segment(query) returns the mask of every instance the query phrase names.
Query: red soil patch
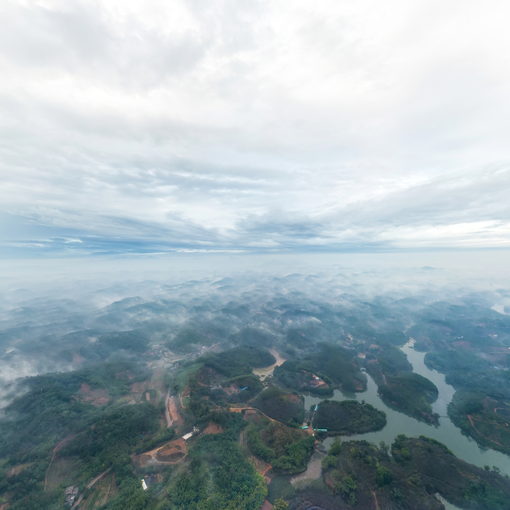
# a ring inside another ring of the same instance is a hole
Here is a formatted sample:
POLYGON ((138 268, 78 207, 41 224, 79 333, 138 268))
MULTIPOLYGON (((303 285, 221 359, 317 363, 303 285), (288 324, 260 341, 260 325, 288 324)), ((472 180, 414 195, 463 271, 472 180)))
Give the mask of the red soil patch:
POLYGON ((183 420, 177 409, 177 405, 175 397, 168 396, 166 400, 166 407, 165 414, 167 422, 168 427, 176 425, 182 425, 183 420))
POLYGON ((272 469, 272 465, 270 465, 268 464, 260 473, 264 478, 270 480, 270 477, 266 476, 268 472, 272 469))
POLYGON ((138 382, 131 384, 130 391, 133 393, 142 393, 146 388, 146 384, 143 382, 138 382))
POLYGON ((237 386, 231 385, 222 388, 225 393, 230 396, 234 395, 239 393, 239 389, 237 386))
POLYGON ((179 460, 184 457, 187 453, 187 448, 186 441, 181 438, 168 443, 155 451, 155 457, 158 461, 163 462, 168 462, 173 463, 179 460))
POLYGON ((272 469, 272 465, 252 455, 249 456, 251 462, 253 465, 258 474, 259 474, 265 478, 268 478, 269 481, 271 479, 265 475, 272 469))
POLYGON ((203 430, 203 434, 218 434, 223 432, 224 431, 223 428, 216 424, 211 422, 212 423, 209 423, 207 427, 203 430))
MULTIPOLYGON (((237 413, 243 413, 243 417, 245 418, 249 417, 248 421, 256 419, 256 415, 260 415, 273 422, 278 422, 278 420, 270 417, 260 410, 253 407, 246 406, 242 407, 230 407, 228 412, 237 413)), ((294 397, 299 400, 300 397, 296 395, 291 395, 289 396, 294 397)))
POLYGON ((266 419, 256 410, 254 409, 249 409, 247 410, 246 410, 243 416, 244 420, 250 423, 260 423, 266 419))
POLYGON ((287 394, 285 397, 285 399, 293 403, 295 403, 297 404, 301 402, 301 398, 299 395, 293 394, 287 394))
POLYGON ((273 509, 273 505, 266 499, 263 504, 260 510, 271 510, 273 509))
POLYGON ((139 466, 143 468, 151 464, 174 464, 185 458, 188 452, 186 441, 181 438, 176 440, 169 442, 164 445, 137 456, 133 456, 133 461, 139 466))
POLYGON ((97 389, 93 390, 88 384, 82 382, 79 392, 79 397, 81 401, 89 403, 97 407, 105 406, 110 400, 107 390, 103 389, 97 389))
POLYGON ((73 364, 80 364, 84 362, 85 360, 85 358, 80 355, 76 353, 74 353, 72 358, 73 364))
POLYGON ((309 435, 314 436, 314 431, 312 426, 308 426, 306 429, 302 429, 303 431, 309 435))

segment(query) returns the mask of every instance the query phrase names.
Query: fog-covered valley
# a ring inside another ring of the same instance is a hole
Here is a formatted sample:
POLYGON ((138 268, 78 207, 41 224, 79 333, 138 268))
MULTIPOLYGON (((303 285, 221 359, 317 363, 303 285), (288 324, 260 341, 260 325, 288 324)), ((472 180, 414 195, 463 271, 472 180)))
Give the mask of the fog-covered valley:
POLYGON ((0 304, 0 343, 3 386, 22 377, 58 370, 68 370, 112 356, 127 356, 153 348, 168 350, 169 359, 177 353, 218 342, 223 346, 235 345, 242 330, 248 328, 258 329, 271 337, 271 342, 284 342, 289 329, 296 327, 312 331, 313 341, 332 340, 344 343, 365 327, 369 335, 407 331, 430 305, 444 301, 451 305, 478 306, 495 311, 494 318, 509 312, 510 303, 510 285, 505 287, 505 278, 509 278, 504 262, 498 269, 502 257, 487 257, 492 270, 502 272, 495 278, 475 274, 477 266, 453 267, 450 259, 446 267, 426 265, 427 255, 403 257, 405 265, 399 266, 400 253, 364 257, 358 256, 283 256, 267 257, 267 263, 249 257, 212 259, 210 268, 204 268, 199 260, 182 256, 176 259, 155 259, 155 263, 126 260, 98 261, 97 265, 87 263, 88 275, 81 265, 58 261, 41 261, 30 271, 30 263, 22 264, 22 271, 3 275, 4 290, 0 304), (117 341, 107 335, 120 336, 117 341))
MULTIPOLYGON (((372 490, 387 508, 404 508, 412 504, 425 508, 441 508, 441 500, 426 492, 413 492, 405 480, 406 462, 397 459, 417 450, 412 465, 424 477, 421 482, 460 508, 504 508, 509 483, 497 473, 510 474, 510 435, 507 430, 510 413, 510 295, 503 270, 494 281, 458 265, 434 265, 410 258, 403 264, 387 254, 374 264, 346 257, 340 261, 325 257, 267 259, 273 263, 253 267, 248 259, 218 259, 216 266, 195 273, 192 260, 180 265, 159 259, 139 272, 98 266, 85 278, 73 278, 72 268, 39 274, 34 284, 7 276, 1 305, 0 358, 2 453, 5 482, 1 489, 4 501, 14 508, 55 508, 79 502, 80 508, 187 508, 191 488, 175 497, 188 469, 195 469, 187 459, 210 447, 206 430, 223 429, 226 443, 220 448, 239 449, 238 467, 264 474, 266 482, 246 482, 255 496, 240 496, 239 508, 257 508, 258 502, 284 500, 294 508, 367 508, 372 490), (368 440, 379 467, 393 482, 381 482, 345 454, 338 456, 335 436, 347 442, 352 435, 357 440, 368 440), (431 479, 428 464, 451 454, 461 472, 469 468, 471 475, 459 478, 455 490, 442 485, 441 477, 431 479), (267 454, 266 429, 272 422, 285 436, 298 454, 267 454), (178 447, 178 436, 197 430, 197 437, 185 442, 186 451, 171 453, 177 460, 165 461, 158 452, 178 447), (107 444, 89 435, 99 427, 106 427, 121 456, 115 459, 107 444), (421 436, 431 437, 453 450, 424 455, 421 436), (136 482, 138 476, 151 481, 147 492, 136 482), (116 430, 111 420, 118 414, 124 425, 116 430), (336 489, 337 478, 354 482, 336 489), (88 484, 100 474, 104 482, 88 484), (424 355, 425 369, 415 362, 424 355), (291 478, 304 471, 298 484, 291 478), (305 443, 308 432, 316 442, 305 443), (391 445, 393 458, 383 452, 391 445), (67 486, 76 496, 63 494, 67 486), (271 370, 254 370, 270 364, 271 370), (322 461, 321 470, 310 467, 322 461)), ((218 480, 199 501, 229 500, 234 486, 220 489, 218 480)), ((202 466, 216 480, 215 463, 202 466)))

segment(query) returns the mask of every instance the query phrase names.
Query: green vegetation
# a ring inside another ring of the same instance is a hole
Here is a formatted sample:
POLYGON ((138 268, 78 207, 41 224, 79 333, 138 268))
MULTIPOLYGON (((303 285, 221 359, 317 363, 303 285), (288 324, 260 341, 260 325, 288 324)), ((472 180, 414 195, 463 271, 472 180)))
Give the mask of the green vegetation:
POLYGON ((286 392, 274 386, 271 386, 262 392, 253 402, 254 407, 260 409, 263 413, 272 418, 290 425, 302 425, 304 418, 304 402, 302 397, 294 393, 286 392))
POLYGON ((486 360, 481 356, 471 351, 464 349, 450 349, 439 352, 432 352, 426 355, 425 360, 427 364, 439 371, 446 374, 446 380, 456 388, 483 393, 501 399, 510 399, 510 371, 496 369, 486 360))
POLYGON ((340 402, 325 400, 319 404, 318 408, 314 415, 313 424, 314 428, 327 429, 328 433, 343 435, 365 433, 382 429, 386 424, 386 418, 385 413, 376 409, 369 404, 350 400, 340 402))
POLYGON ((412 367, 407 358, 407 357, 402 350, 394 346, 385 346, 384 348, 379 350, 375 358, 377 361, 379 370, 386 375, 396 375, 400 373, 412 371, 412 367))
POLYGON ((188 323, 179 329, 173 338, 167 342, 168 347, 173 351, 181 353, 191 353, 199 346, 208 346, 222 340, 228 333, 228 328, 215 322, 203 322, 199 320, 188 323))
POLYGON ((98 408, 84 401, 80 395, 81 384, 87 384, 93 389, 104 389, 112 400, 128 393, 132 383, 147 378, 147 373, 132 363, 118 362, 100 365, 78 371, 54 374, 48 374, 27 379, 24 386, 29 390, 13 401, 5 410, 6 414, 10 421, 0 423, 0 455, 15 454, 24 461, 44 457, 58 440, 83 428, 102 412, 98 408))
MULTIPOLYGON (((405 326, 413 321, 418 344, 430 351, 425 361, 444 372, 457 391, 448 411, 455 423, 483 445, 510 453, 510 425, 510 320, 487 312, 472 313, 477 306, 435 304, 423 311, 416 299, 376 298, 369 303, 346 295, 333 304, 310 300, 289 284, 289 295, 277 295, 257 306, 255 317, 253 303, 191 297, 191 306, 171 300, 146 305, 141 298, 114 303, 98 318, 80 317, 89 329, 83 331, 56 321, 47 328, 29 323, 0 332, 0 340, 15 349, 2 355, 6 361, 23 353, 39 356, 43 365, 45 349, 55 349, 55 359, 86 368, 31 378, 21 382, 21 394, 6 408, 0 423, 0 506, 7 502, 9 510, 62 510, 65 488, 77 489, 83 510, 259 510, 266 496, 278 510, 316 507, 357 510, 370 508, 440 510, 436 492, 466 510, 506 510, 510 499, 510 481, 493 468, 479 469, 456 458, 445 446, 426 438, 412 439, 400 436, 391 447, 360 441, 335 441, 323 461, 322 477, 314 480, 317 452, 305 483, 290 484, 291 475, 305 471, 314 451, 314 438, 301 428, 305 417, 303 392, 328 397, 337 387, 344 392, 362 391, 367 385, 360 363, 368 370, 376 382, 382 399, 394 408, 433 424, 432 402, 438 397, 433 383, 413 373, 404 353, 396 347, 406 341, 405 326), (288 360, 263 382, 251 372, 254 368, 272 365, 275 361, 269 350, 275 343, 288 360), (177 362, 167 349, 191 353, 177 362), (269 495, 264 478, 254 470, 271 475, 269 495), (133 359, 87 365, 90 360, 133 359), (125 331, 111 332, 111 324, 121 324, 125 331), (166 411, 164 401, 168 390, 172 398, 166 411), (140 479, 144 478, 150 489, 143 491, 140 479), (213 346, 207 354, 196 346, 213 346), (182 435, 193 430, 194 434, 184 442, 182 435), (64 331, 60 347, 56 331, 64 331), (236 347, 216 352, 227 345, 236 347)), ((384 414, 365 402, 324 400, 310 415, 314 428, 328 429, 331 434, 359 434, 381 429, 387 420, 384 414)), ((232 285, 227 280, 214 284, 218 290, 232 285)))
POLYGON ((10 508, 16 510, 36 510, 41 508, 56 509, 61 508, 60 502, 58 496, 61 496, 54 491, 45 493, 43 491, 45 471, 46 467, 45 463, 34 462, 18 474, 12 476, 8 476, 0 471, 0 494, 5 495, 9 495, 10 508))
POLYGON ((249 374, 253 368, 269 366, 277 360, 266 350, 251 346, 242 346, 205 357, 204 361, 206 365, 219 373, 227 377, 234 377, 249 374))
POLYGON ((25 386, 28 391, 13 401, 5 410, 9 420, 1 422, 1 433, 0 454, 5 460, 7 469, 14 468, 16 474, 11 475, 0 484, 0 493, 9 492, 10 509, 49 508, 61 508, 63 495, 58 480, 62 483, 82 483, 108 468, 113 468, 120 481, 134 479, 129 454, 144 442, 158 437, 160 410, 149 403, 121 407, 118 402, 129 393, 132 383, 145 380, 148 372, 131 362, 116 362, 93 366, 78 371, 46 375, 26 379, 25 386), (49 473, 49 458, 54 458, 52 470, 54 481, 44 490, 49 473), (108 396, 98 404, 93 397, 91 403, 87 400, 96 391, 108 396), (58 463, 70 471, 59 473, 58 463))
POLYGON ((508 454, 510 450, 510 417, 507 409, 510 401, 510 377, 508 347, 510 343, 510 319, 478 304, 453 305, 446 303, 437 303, 429 308, 414 328, 417 340, 422 347, 429 351, 425 358, 426 364, 446 375, 446 381, 454 386, 457 391, 451 404, 448 409, 448 413, 453 422, 482 446, 499 450, 508 454))
POLYGON ((244 375, 225 380, 221 385, 223 390, 220 390, 225 401, 229 403, 246 402, 262 391, 263 386, 259 378, 251 374, 249 375, 244 375))
POLYGON ((329 378, 324 375, 313 373, 311 365, 305 362, 290 360, 275 368, 274 375, 275 381, 286 387, 296 391, 303 391, 325 396, 331 396, 333 392, 329 378))
POLYGON ((271 481, 268 488, 268 497, 271 501, 275 501, 279 499, 286 500, 286 501, 293 500, 296 495, 296 491, 294 487, 290 482, 290 477, 285 475, 276 475, 271 477, 271 481))
POLYGON ((422 437, 418 439, 399 436, 392 446, 392 458, 384 448, 379 448, 364 441, 336 442, 323 462, 323 479, 333 494, 337 494, 350 508, 358 510, 374 507, 375 497, 380 508, 405 508, 440 509, 439 503, 433 495, 438 492, 446 499, 463 508, 475 510, 502 510, 507 508, 507 502, 510 495, 510 485, 507 479, 495 472, 481 469, 466 463, 454 457, 448 449, 436 441, 422 437))
POLYGON ((303 364, 308 367, 310 371, 320 376, 324 376, 335 385, 348 392, 363 391, 366 387, 366 378, 360 370, 356 357, 356 353, 339 346, 323 343, 318 346, 319 348, 317 352, 308 356, 302 360, 303 364))
POLYGON ((119 350, 126 350, 137 354, 144 353, 148 347, 148 339, 144 332, 133 330, 131 331, 125 331, 113 332, 100 336, 96 346, 98 354, 105 356, 110 354, 119 350))
POLYGON ((438 395, 438 389, 432 382, 418 374, 414 373, 406 373, 399 375, 386 377, 386 384, 379 385, 379 393, 382 399, 388 406, 425 422, 437 424, 439 419, 438 415, 432 412, 432 408, 431 403, 437 399, 438 395))
POLYGON ((284 500, 280 498, 279 498, 274 502, 273 509, 274 510, 287 510, 289 507, 288 503, 284 500))
POLYGON ((250 345, 259 347, 261 346, 268 347, 272 347, 274 343, 274 336, 270 334, 265 331, 255 328, 251 327, 247 327, 240 330, 240 331, 232 335, 230 339, 234 344, 239 345, 250 345))
POLYGON ((206 436, 200 439, 192 451, 192 457, 188 470, 178 475, 170 487, 167 497, 169 501, 168 510, 259 510, 267 493, 267 489, 263 478, 255 472, 253 467, 244 456, 236 443, 222 435, 216 436, 206 436))
POLYGON ((119 494, 110 502, 104 508, 104 510, 144 510, 155 507, 156 501, 152 494, 145 491, 141 488, 139 478, 129 475, 122 480, 119 489, 119 494))
POLYGON ((419 473, 422 483, 443 495, 445 499, 462 508, 482 510, 502 510, 508 508, 508 501, 510 497, 510 485, 508 478, 501 476, 498 472, 486 469, 481 469, 456 458, 447 447, 436 441, 422 436, 418 439, 399 436, 392 446, 392 454, 401 467, 407 472, 411 471, 419 473), (400 455, 403 450, 405 455, 400 455))
POLYGON ((510 404, 505 400, 500 400, 478 393, 467 392, 461 390, 456 392, 448 410, 453 422, 458 426, 467 434, 474 438, 481 445, 510 454, 510 404))
POLYGON ((438 398, 438 390, 432 382, 418 374, 412 372, 412 368, 405 355, 401 350, 393 346, 387 346, 370 355, 367 369, 377 383, 381 398, 388 406, 424 422, 435 424, 439 423, 439 416, 432 411, 432 403, 438 398))
POLYGON ((454 304, 443 301, 439 301, 432 304, 424 310, 410 331, 410 335, 430 351, 442 351, 452 347, 452 343, 457 342, 468 346, 475 352, 481 349, 486 350, 492 346, 499 347, 510 340, 510 318, 495 312, 483 301, 468 298, 462 304, 454 304))
POLYGON ((78 435, 65 447, 63 454, 77 457, 87 462, 91 471, 91 475, 112 466, 122 469, 126 461, 125 457, 138 446, 144 449, 144 440, 151 437, 158 431, 159 425, 158 420, 160 412, 151 404, 146 403, 115 408, 107 411, 98 418, 91 427, 78 435))
POLYGON ((290 428, 282 424, 265 420, 260 424, 251 424, 247 430, 247 439, 249 448, 252 453, 266 462, 272 465, 273 471, 279 473, 293 474, 301 472, 305 470, 309 460, 313 451, 314 439, 303 431, 290 428))
MULTIPOLYGON (((242 416, 225 412, 211 404, 206 397, 198 392, 190 400, 196 407, 203 403, 201 420, 218 424, 222 433, 199 438, 196 444, 191 445, 190 457, 168 482, 159 487, 158 491, 143 491, 130 455, 145 452, 174 438, 176 432, 163 426, 162 405, 155 401, 138 404, 122 405, 124 395, 130 393, 132 384, 143 379, 147 374, 132 364, 121 363, 102 366, 81 371, 37 377, 26 381, 29 391, 14 401, 7 411, 12 420, 2 422, 3 439, 2 450, 4 468, 0 470, 5 476, 12 467, 20 470, 1 478, 0 495, 8 493, 9 506, 15 510, 48 508, 57 510, 62 507, 64 487, 74 484, 85 497, 84 504, 87 509, 97 498, 93 490, 84 486, 104 471, 111 474, 108 483, 113 484, 112 495, 104 501, 105 509, 112 510, 122 509, 187 508, 205 509, 222 508, 258 510, 266 494, 265 484, 239 449, 237 442, 241 428, 245 425, 242 416), (83 384, 87 384, 86 396, 97 389, 105 390, 111 398, 106 405, 94 405, 82 401, 83 384), (183 474, 195 470, 205 476, 191 481, 183 474), (49 472, 51 485, 44 489, 49 472), (19 426, 26 436, 12 426, 19 426), (166 500, 170 506, 160 506, 166 500), (51 473, 48 466, 51 457, 51 473), (67 467, 69 473, 61 471, 67 467)), ((223 381, 225 389, 252 383, 256 393, 260 387, 259 379, 250 374, 223 381)), ((194 369, 186 376, 207 394, 210 388, 201 386, 197 378, 201 371, 194 369)))
MULTIPOLYGON (((194 363, 192 368, 185 369, 188 375, 187 381, 190 391, 190 396, 188 408, 188 422, 198 422, 203 423, 216 406, 226 406, 233 403, 246 402, 256 396, 262 389, 262 385, 259 379, 251 373, 253 368, 261 366, 266 366, 275 362, 274 357, 266 350, 248 346, 245 346, 206 356, 200 359, 200 365, 194 363)), ((182 388, 184 384, 182 380, 176 387, 182 388)))
POLYGON ((356 493, 358 485, 355 479, 350 475, 340 475, 340 472, 336 471, 333 471, 331 476, 333 481, 332 486, 333 493, 340 494, 345 501, 351 505, 355 504, 357 499, 356 497, 356 493))

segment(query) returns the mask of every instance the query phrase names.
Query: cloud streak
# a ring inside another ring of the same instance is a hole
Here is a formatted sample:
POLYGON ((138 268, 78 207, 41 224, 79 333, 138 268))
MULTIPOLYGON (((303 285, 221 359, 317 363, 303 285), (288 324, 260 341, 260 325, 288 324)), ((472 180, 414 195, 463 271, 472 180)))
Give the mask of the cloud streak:
POLYGON ((476 0, 457 5, 432 2, 325 1, 311 7, 308 2, 158 1, 120 1, 8 0, 0 6, 5 28, 0 35, 0 176, 1 249, 4 256, 208 250, 360 250, 432 247, 510 247, 510 157, 506 133, 510 132, 510 61, 510 36, 504 25, 510 11, 507 3, 497 0, 489 6, 476 0))

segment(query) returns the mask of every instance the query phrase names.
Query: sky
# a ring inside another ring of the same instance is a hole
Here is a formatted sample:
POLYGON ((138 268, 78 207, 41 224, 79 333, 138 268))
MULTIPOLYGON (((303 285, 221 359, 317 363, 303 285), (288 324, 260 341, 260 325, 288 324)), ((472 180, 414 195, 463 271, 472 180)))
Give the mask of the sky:
POLYGON ((324 251, 338 252, 510 247, 510 5, 507 0, 389 0, 251 1, 225 0, 4 0, 0 1, 0 257, 86 257, 106 254, 201 253, 261 253, 324 251))

